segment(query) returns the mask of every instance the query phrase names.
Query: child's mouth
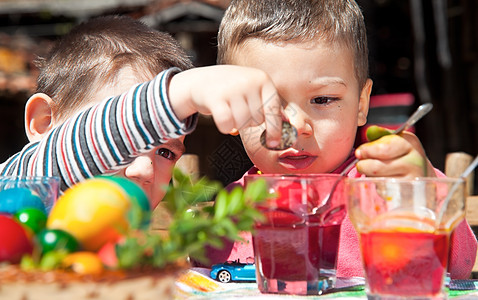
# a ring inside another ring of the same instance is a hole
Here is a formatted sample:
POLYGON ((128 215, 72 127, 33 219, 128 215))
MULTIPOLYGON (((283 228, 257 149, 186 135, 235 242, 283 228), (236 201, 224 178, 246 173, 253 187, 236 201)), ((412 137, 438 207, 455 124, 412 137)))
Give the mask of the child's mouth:
POLYGON ((299 170, 303 170, 307 168, 318 158, 307 153, 283 153, 279 158, 279 164, 280 164, 284 167, 290 170, 298 171, 299 170))

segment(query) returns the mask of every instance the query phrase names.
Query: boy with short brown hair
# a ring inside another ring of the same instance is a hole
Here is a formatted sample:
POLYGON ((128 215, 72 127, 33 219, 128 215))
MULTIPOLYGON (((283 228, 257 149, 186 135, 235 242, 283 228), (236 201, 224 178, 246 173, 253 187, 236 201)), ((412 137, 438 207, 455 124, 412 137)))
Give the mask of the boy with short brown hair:
MULTIPOLYGON (((355 168, 349 172, 348 177, 368 176, 413 177, 443 175, 435 171, 428 159, 418 138, 409 131, 399 135, 387 135, 373 142, 364 144, 354 151, 353 147, 358 126, 363 126, 366 122, 372 82, 368 77, 368 56, 366 30, 361 10, 354 0, 232 0, 223 18, 218 35, 218 62, 262 69, 272 78, 284 106, 285 116, 298 132, 298 140, 292 148, 281 151, 270 151, 260 146, 259 139, 262 128, 256 126, 240 129, 241 138, 249 157, 255 165, 248 173, 284 174, 339 173, 356 157, 360 159, 355 168)), ((467 278, 470 274, 476 254, 476 239, 467 223, 463 222, 456 228, 452 243, 449 270, 452 278, 467 278)), ((337 266, 337 276, 363 276, 357 234, 347 217, 342 224, 337 266)), ((252 254, 251 243, 242 242, 226 248, 226 253, 214 254, 221 260, 244 259, 252 254)))

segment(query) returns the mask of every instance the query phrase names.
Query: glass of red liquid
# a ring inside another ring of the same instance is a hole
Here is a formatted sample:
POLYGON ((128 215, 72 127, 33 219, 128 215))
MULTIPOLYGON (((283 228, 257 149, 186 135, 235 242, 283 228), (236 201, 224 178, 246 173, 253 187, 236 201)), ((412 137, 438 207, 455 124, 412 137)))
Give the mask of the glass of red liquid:
POLYGON ((358 178, 345 180, 348 193, 348 208, 349 216, 360 237, 362 257, 366 280, 366 292, 369 299, 397 300, 404 299, 445 299, 444 282, 448 260, 450 235, 456 226, 465 218, 465 185, 464 180, 452 178, 427 178, 405 179, 381 178, 358 178))
POLYGON ((303 295, 320 295, 334 288, 336 279, 336 264, 341 224, 346 212, 343 176, 332 174, 316 175, 249 175, 245 177, 246 183, 259 179, 266 180, 271 196, 267 201, 259 206, 260 211, 265 215, 265 221, 256 224, 253 236, 253 241, 256 269, 256 277, 259 290, 263 293, 269 293, 303 295), (330 193, 335 184, 334 193, 330 193))

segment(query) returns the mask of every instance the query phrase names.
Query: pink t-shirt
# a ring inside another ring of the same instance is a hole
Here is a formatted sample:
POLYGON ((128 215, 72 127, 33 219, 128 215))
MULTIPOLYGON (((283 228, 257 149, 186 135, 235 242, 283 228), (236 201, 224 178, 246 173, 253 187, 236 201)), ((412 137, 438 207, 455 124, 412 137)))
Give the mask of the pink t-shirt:
MULTIPOLYGON (((477 241, 470 227, 465 220, 458 225, 453 234, 451 240, 451 252, 449 258, 448 272, 450 272, 450 278, 463 279, 469 278, 474 264, 477 252, 477 241)), ((337 276, 342 277, 364 276, 359 243, 358 235, 348 216, 346 216, 342 223, 341 228, 337 261, 337 276)), ((236 260, 244 261, 248 258, 254 256, 252 241, 252 235, 248 232, 243 232, 241 236, 243 240, 234 243, 230 241, 225 241, 224 249, 207 248, 207 256, 210 260, 210 265, 236 260)), ((340 173, 355 157, 351 157, 333 173, 340 173)), ((348 177, 361 177, 355 168, 349 172, 348 177)), ((241 179, 229 185, 228 188, 238 185, 244 185, 244 178, 241 179)), ((257 168, 253 167, 247 174, 253 174, 257 173, 257 168)), ((443 173, 437 170, 437 177, 445 177, 443 173)))

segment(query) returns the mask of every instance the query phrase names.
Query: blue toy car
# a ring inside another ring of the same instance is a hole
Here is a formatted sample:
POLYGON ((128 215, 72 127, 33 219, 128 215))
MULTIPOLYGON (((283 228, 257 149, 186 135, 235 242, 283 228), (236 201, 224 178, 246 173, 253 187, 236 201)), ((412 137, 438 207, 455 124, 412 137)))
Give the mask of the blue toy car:
POLYGON ((254 262, 252 258, 248 258, 245 264, 238 261, 240 260, 230 261, 221 264, 217 264, 213 265, 210 273, 210 277, 221 282, 226 283, 233 281, 256 281, 255 266, 254 262))

